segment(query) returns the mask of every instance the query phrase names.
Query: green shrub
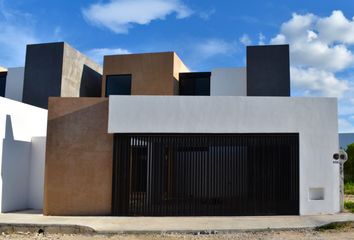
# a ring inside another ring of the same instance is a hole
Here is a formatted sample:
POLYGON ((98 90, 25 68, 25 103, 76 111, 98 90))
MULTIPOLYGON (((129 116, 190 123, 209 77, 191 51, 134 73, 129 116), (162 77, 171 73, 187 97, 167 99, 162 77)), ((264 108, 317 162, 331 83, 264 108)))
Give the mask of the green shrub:
POLYGON ((331 223, 315 228, 315 230, 319 231, 336 230, 340 230, 344 228, 350 227, 352 223, 350 222, 334 222, 332 223, 331 223))
POLYGON ((344 208, 348 210, 353 213, 354 213, 354 202, 350 201, 345 201, 344 204, 344 208))
POLYGON ((354 195, 354 183, 350 181, 346 182, 345 182, 344 186, 344 190, 345 194, 350 195, 354 195))
POLYGON ((344 165, 344 179, 345 183, 354 183, 354 143, 348 145, 346 151, 348 155, 348 159, 344 165))

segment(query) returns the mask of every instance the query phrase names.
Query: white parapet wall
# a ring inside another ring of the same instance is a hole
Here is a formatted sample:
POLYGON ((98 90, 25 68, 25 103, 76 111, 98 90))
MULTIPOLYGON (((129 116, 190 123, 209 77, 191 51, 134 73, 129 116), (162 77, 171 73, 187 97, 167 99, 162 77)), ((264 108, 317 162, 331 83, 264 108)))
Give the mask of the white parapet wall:
POLYGON ((22 102, 23 89, 24 79, 24 67, 17 67, 15 68, 9 68, 7 74, 6 80, 5 97, 14 100, 21 102, 22 102))
POLYGON ((247 96, 247 85, 246 68, 222 68, 214 69, 211 74, 210 87, 210 96, 247 96))
POLYGON ((109 96, 109 120, 108 133, 115 133, 299 133, 300 197, 300 215, 339 213, 339 171, 338 164, 333 163, 332 154, 338 151, 337 99, 333 98, 261 97, 200 96, 109 96))
POLYGON ((26 209, 38 209, 42 208, 43 185, 44 177, 44 164, 45 142, 47 119, 47 110, 25 104, 5 98, 0 97, 0 167, 1 171, 0 188, 0 207, 1 212, 7 212, 26 209))

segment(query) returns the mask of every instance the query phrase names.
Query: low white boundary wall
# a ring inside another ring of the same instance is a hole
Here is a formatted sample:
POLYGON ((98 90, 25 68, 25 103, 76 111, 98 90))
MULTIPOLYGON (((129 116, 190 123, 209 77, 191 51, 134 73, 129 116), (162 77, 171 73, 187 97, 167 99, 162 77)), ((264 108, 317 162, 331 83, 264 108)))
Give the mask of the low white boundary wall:
POLYGON ((108 133, 115 133, 285 133, 290 132, 299 133, 300 139, 300 215, 334 213, 339 212, 339 190, 338 165, 332 163, 332 156, 338 149, 337 99, 333 98, 305 98, 283 97, 235 97, 212 96, 109 96, 109 118, 108 133), (311 198, 320 198, 323 190, 324 200, 311 200, 311 198))
POLYGON ((32 208, 37 209, 42 209, 42 204, 44 173, 44 163, 45 141, 47 121, 47 110, 31 106, 23 103, 0 97, 0 168, 1 172, 0 187, 0 202, 1 212, 6 212, 32 208))

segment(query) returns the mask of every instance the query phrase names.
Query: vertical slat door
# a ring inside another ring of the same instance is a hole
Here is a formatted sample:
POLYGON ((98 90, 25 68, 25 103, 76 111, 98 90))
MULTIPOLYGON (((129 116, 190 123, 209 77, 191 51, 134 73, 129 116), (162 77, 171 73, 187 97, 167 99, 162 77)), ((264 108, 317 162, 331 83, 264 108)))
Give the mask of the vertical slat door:
POLYGON ((285 133, 283 134, 115 134, 114 141, 112 205, 112 215, 121 216, 226 216, 249 215, 299 215, 299 133, 285 133))

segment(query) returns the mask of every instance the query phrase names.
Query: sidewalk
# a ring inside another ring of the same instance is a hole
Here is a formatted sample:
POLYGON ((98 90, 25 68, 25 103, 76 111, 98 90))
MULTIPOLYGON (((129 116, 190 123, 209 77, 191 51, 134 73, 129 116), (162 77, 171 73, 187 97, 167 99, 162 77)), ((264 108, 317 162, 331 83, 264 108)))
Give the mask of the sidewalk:
POLYGON ((96 233, 103 234, 126 233, 155 233, 178 232, 186 233, 203 232, 231 232, 244 231, 279 230, 313 228, 334 222, 354 221, 354 214, 346 213, 331 215, 303 216, 277 216, 233 217, 67 217, 45 216, 38 212, 30 211, 24 211, 22 212, 0 214, 0 230, 12 229, 16 231, 38 231, 38 229, 43 229, 47 232, 68 233, 96 233))

